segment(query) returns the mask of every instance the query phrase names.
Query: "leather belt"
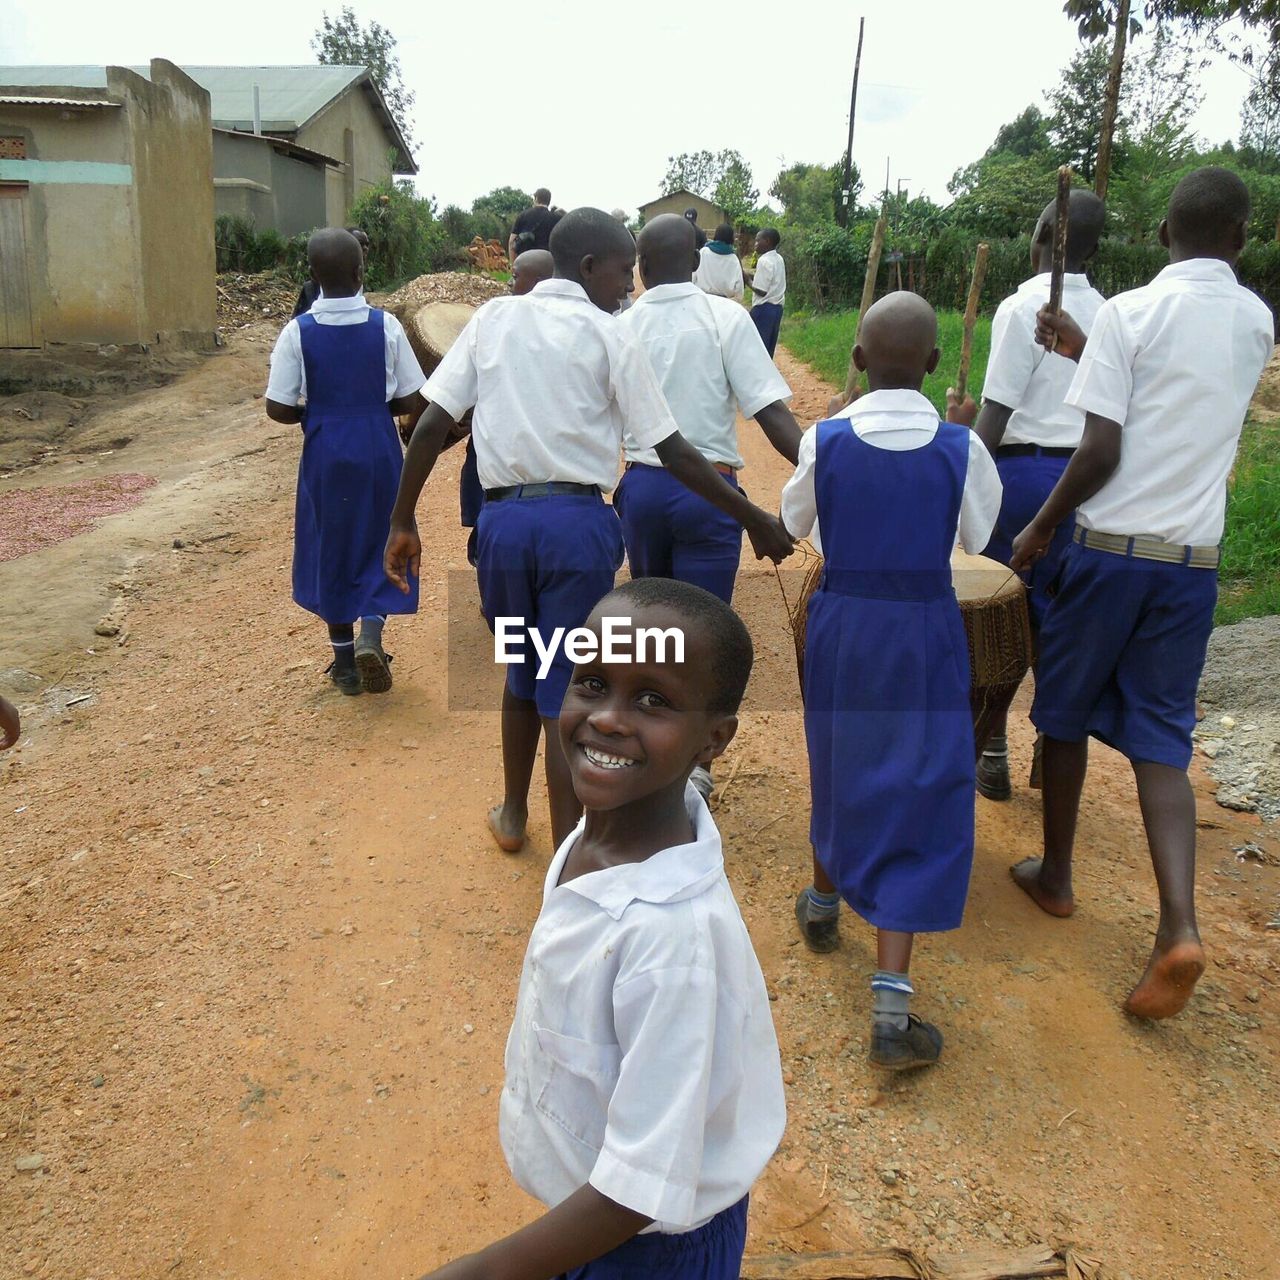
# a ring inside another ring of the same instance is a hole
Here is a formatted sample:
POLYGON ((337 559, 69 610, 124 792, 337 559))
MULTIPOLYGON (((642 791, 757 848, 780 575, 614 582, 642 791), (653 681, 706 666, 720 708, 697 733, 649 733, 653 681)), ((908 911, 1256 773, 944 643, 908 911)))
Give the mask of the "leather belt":
MULTIPOLYGON (((728 477, 732 477, 736 475, 736 469, 726 464, 713 461, 712 465, 719 473, 728 477)), ((650 466, 650 464, 629 461, 625 463, 624 470, 629 470, 637 466, 650 466)), ((660 470, 665 468, 660 467, 651 468, 653 469, 660 470)))
POLYGON ((1220 547, 1201 547, 1166 543, 1151 537, 1114 535, 1083 528, 1077 524, 1073 533, 1074 541, 1088 548, 1127 557, 1199 568, 1215 569, 1220 565, 1220 547))
POLYGON ((548 482, 500 487, 483 491, 487 502, 496 502, 511 499, 525 499, 552 496, 594 496, 599 497, 601 492, 598 486, 590 484, 563 482, 548 482))
POLYGON ((996 458, 1032 456, 1040 456, 1058 458, 1069 458, 1076 452, 1075 448, 1059 447, 1043 447, 1027 443, 1023 444, 1000 445, 997 449, 995 454, 996 458))

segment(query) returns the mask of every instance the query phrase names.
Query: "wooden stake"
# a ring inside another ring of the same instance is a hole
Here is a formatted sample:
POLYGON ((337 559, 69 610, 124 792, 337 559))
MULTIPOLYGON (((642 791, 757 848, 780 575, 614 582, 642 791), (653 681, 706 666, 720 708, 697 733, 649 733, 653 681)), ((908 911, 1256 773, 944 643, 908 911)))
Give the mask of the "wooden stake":
POLYGON ((1044 1244, 1017 1248, 978 1250, 961 1253, 922 1255, 908 1248, 881 1248, 855 1252, 800 1254, 745 1258, 740 1273, 743 1280, 919 1280, 925 1276, 945 1280, 1102 1280, 1102 1264, 1066 1246, 1058 1251, 1044 1244))
MULTIPOLYGON (((864 278, 864 286, 860 305, 858 327, 860 331, 862 318, 873 304, 878 271, 888 224, 887 215, 883 210, 875 225, 864 278)), ((848 374, 844 391, 844 396, 846 403, 851 399, 857 387, 860 376, 853 363, 851 354, 848 374)))
POLYGON ((1072 172, 1069 165, 1064 165, 1059 168, 1053 245, 1052 249, 1050 294, 1048 308, 1056 314, 1060 314, 1065 274, 1072 172))
POLYGON ((982 242, 977 247, 975 262, 965 312, 961 356, 954 389, 961 400, 965 397, 971 361, 973 338, 981 292, 986 273, 989 251, 988 243, 982 242))

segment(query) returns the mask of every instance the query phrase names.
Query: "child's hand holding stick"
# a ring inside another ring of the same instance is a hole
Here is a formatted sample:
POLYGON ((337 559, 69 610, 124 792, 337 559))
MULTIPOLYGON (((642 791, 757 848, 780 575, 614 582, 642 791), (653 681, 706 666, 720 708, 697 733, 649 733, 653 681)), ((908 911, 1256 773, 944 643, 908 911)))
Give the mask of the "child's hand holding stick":
MULTIPOLYGON (((1061 315, 1066 262, 1072 170, 1068 164, 1059 168, 1053 245, 1051 260, 1050 296, 1047 310, 1054 315, 1061 315)), ((1057 348, 1057 337, 1056 332, 1047 348, 1051 353, 1057 348)))

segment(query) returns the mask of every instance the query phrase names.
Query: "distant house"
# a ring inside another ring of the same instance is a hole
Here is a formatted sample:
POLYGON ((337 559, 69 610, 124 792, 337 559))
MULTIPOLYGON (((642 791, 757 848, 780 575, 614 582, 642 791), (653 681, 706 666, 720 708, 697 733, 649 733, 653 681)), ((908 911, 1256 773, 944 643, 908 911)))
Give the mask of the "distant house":
POLYGON ((214 194, 209 94, 173 64, 156 58, 143 76, 122 67, 102 68, 98 87, 62 83, 42 77, 15 78, 13 68, 0 68, 0 347, 38 347, 48 343, 212 345, 215 326, 214 194))
POLYGON ((672 213, 682 215, 690 208, 697 209, 697 223, 709 236, 713 234, 717 226, 728 220, 723 210, 700 196, 683 189, 654 200, 639 207, 639 211, 644 221, 648 222, 663 214, 672 213))
MULTIPOLYGON (((192 65, 181 70, 209 93, 216 213, 251 217, 260 231, 269 227, 289 236, 321 225, 344 225, 359 194, 398 175, 415 175, 418 171, 407 142, 366 67, 329 65, 220 67, 192 65)), ((90 66, 0 67, 0 84, 104 89, 107 85, 106 68, 90 66)), ((148 76, 148 68, 134 67, 136 74, 148 76)))

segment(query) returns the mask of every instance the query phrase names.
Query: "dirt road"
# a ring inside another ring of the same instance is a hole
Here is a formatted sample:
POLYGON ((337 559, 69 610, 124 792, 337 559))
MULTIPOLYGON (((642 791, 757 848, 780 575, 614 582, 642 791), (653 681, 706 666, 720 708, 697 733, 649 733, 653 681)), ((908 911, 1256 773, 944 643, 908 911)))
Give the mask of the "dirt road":
MULTIPOLYGON (((484 814, 500 783, 496 715, 450 708, 448 608, 455 654, 467 638, 486 644, 457 522, 457 456, 445 459, 425 495, 422 614, 387 628, 398 682, 391 696, 343 699, 326 687, 324 631, 287 598, 296 430, 269 425, 260 412, 266 332, 244 330, 225 351, 169 387, 130 398, 90 425, 105 440, 133 438, 108 456, 65 459, 0 483, 3 489, 120 470, 157 478, 138 507, 54 548, 0 565, 0 678, 27 708, 29 733, 0 764, 0 982, 4 993, 0 1151, 0 1273, 72 1280, 151 1277, 411 1277, 535 1214, 506 1172, 495 1135, 502 1054, 523 950, 550 852, 540 793, 527 852, 505 857, 485 837, 484 814), (113 609, 124 638, 94 637, 93 624, 113 609)), ((720 772, 719 814, 733 880, 770 984, 789 1088, 788 1136, 752 1200, 753 1252, 898 1244, 928 1250, 1071 1239, 1128 1280, 1280 1277, 1274 1186, 1280 1153, 1275 915, 1280 868, 1235 859, 1249 839, 1276 854, 1276 832, 1213 806, 1201 775, 1201 916, 1211 965, 1190 1011, 1164 1026, 1131 1024, 1118 1009, 1149 948, 1155 898, 1129 773, 1119 757, 1097 749, 1082 816, 1077 917, 1046 919, 1008 881, 1007 864, 1036 849, 1037 801, 1023 789, 1004 807, 979 801, 977 866, 965 929, 924 942, 916 967, 921 1011, 944 1026, 948 1056, 936 1071, 886 1083, 864 1064, 871 932, 845 916, 843 951, 815 958, 797 944, 790 906, 807 870, 806 772, 790 638, 774 574, 752 570, 738 598, 760 653, 740 734, 720 772)), ((747 489, 771 505, 787 470, 746 427, 747 489)), ((784 356, 802 419, 818 415, 830 390, 784 356)), ((1028 759, 1030 732, 1018 722, 1014 758, 1028 759)))

